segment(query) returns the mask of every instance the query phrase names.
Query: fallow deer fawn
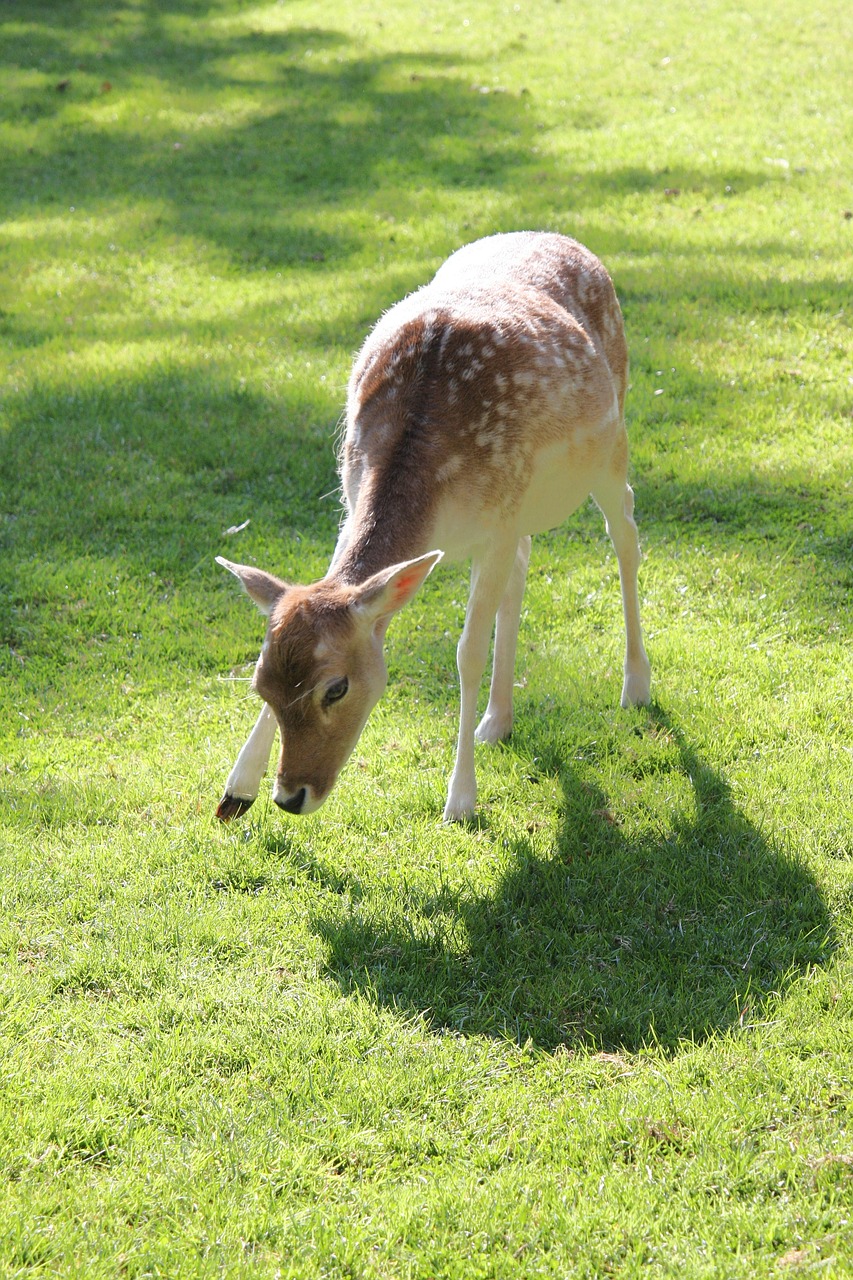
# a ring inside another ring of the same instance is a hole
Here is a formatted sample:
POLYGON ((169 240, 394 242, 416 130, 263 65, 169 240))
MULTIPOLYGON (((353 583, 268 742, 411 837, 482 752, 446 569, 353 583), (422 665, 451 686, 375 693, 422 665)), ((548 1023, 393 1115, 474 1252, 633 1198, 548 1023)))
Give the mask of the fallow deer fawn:
POLYGON ((223 821, 242 813, 256 799, 278 725, 282 747, 272 798, 289 813, 309 813, 324 803, 388 681, 382 646, 390 619, 412 597, 441 557, 472 560, 470 596, 457 655, 462 696, 457 751, 444 812, 445 819, 465 819, 476 809, 474 739, 494 744, 511 732, 515 651, 532 534, 560 525, 590 494, 600 508, 618 558, 626 635, 622 707, 649 702, 650 668, 641 637, 637 582, 640 553, 627 470, 627 442, 623 416, 628 360, 621 312, 608 273, 592 253, 568 237, 543 233, 512 233, 486 238, 455 251, 430 283, 394 306, 379 320, 355 361, 348 389, 347 422, 341 458, 345 516, 329 570, 321 582, 293 587, 258 569, 219 559, 270 619, 253 682, 265 705, 229 776, 217 814, 223 821), (477 700, 495 622, 494 663, 487 709, 475 732, 477 700))

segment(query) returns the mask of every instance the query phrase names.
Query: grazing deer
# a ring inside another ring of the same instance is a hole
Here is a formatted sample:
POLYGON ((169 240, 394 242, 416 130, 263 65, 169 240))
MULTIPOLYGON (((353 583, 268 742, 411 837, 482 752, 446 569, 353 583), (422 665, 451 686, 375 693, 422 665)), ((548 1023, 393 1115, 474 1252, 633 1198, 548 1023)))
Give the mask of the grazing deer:
POLYGON ((589 250, 565 236, 542 233, 511 233, 484 238, 455 252, 428 284, 394 306, 379 320, 355 361, 348 389, 347 422, 341 459, 345 516, 329 570, 322 580, 310 586, 288 585, 267 573, 217 557, 270 619, 253 682, 265 705, 230 775, 216 815, 225 821, 243 812, 256 799, 278 725, 282 745, 272 798, 293 814, 314 812, 328 796, 388 681, 382 646, 390 619, 410 600, 441 557, 472 560, 470 596, 457 655, 462 696, 457 751, 444 812, 445 820, 465 819, 476 809, 474 739, 494 744, 511 731, 514 664, 531 535, 559 525, 591 494, 602 512, 618 558, 626 635, 622 707, 649 702, 650 668, 641 637, 637 582, 639 544, 627 471, 627 441, 623 416, 628 360, 621 312, 607 271, 589 250), (494 661, 487 710, 475 731, 477 700, 496 618, 494 661))

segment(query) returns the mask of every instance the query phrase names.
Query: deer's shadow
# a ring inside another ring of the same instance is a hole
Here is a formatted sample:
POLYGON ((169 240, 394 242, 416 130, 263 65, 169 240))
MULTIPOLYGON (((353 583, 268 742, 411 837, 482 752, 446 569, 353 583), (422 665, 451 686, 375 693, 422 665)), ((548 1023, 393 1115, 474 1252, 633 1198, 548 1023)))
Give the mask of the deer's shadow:
POLYGON ((654 710, 635 731, 644 742, 637 769, 661 784, 679 784, 691 794, 667 828, 626 839, 601 790, 576 770, 556 765, 563 792, 560 823, 553 845, 543 854, 525 829, 512 838, 508 868, 492 892, 484 894, 439 885, 423 894, 406 887, 406 899, 389 910, 387 896, 374 900, 361 884, 348 894, 346 875, 315 864, 311 872, 336 890, 336 903, 314 921, 328 946, 329 970, 344 991, 359 990, 381 1006, 424 1017, 436 1030, 502 1036, 550 1050, 562 1045, 633 1051, 653 1042, 669 1050, 761 1016, 762 1007, 810 964, 825 962, 833 948, 831 924, 820 892, 808 870, 739 812, 725 779, 704 763, 663 713, 654 710))

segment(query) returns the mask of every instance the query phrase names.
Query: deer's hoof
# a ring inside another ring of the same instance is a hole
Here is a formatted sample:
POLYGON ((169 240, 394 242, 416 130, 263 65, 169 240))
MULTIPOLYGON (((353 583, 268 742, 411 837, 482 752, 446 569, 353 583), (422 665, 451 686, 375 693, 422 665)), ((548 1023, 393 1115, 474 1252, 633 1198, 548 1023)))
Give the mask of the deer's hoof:
POLYGON ((505 714, 491 712, 487 710, 475 731, 475 738, 477 742, 493 745, 508 738, 512 730, 513 719, 512 712, 505 714))
POLYGON ((221 822, 226 822, 240 816, 249 809, 254 802, 254 798, 242 798, 226 793, 222 798, 216 810, 216 816, 221 822))
POLYGON ((476 804, 476 792, 465 795, 449 796, 443 812, 443 822, 448 823, 458 822, 462 823, 467 822, 475 816, 476 804))

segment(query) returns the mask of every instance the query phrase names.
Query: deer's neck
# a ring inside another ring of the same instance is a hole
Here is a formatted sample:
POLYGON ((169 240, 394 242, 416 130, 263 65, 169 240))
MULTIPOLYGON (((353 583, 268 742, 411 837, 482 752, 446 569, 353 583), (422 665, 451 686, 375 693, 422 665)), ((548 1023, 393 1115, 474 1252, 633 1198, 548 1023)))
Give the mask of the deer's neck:
POLYGON ((434 499, 430 478, 424 474, 412 452, 402 450, 386 467, 368 474, 361 484, 356 504, 348 520, 348 542, 329 575, 342 584, 358 585, 385 568, 425 553, 434 519, 434 499))

